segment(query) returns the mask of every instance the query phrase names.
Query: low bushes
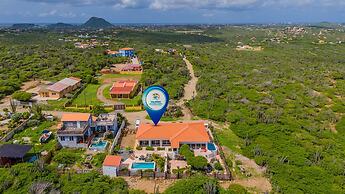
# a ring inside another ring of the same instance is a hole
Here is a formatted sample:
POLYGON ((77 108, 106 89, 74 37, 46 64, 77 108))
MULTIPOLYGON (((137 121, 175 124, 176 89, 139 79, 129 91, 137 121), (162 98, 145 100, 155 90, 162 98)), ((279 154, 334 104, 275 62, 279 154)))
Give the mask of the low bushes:
POLYGON ((201 156, 196 156, 195 158, 194 154, 190 149, 188 145, 185 145, 181 146, 179 153, 185 157, 187 161, 188 164, 192 166, 192 169, 197 170, 204 170, 208 163, 207 162, 206 158, 205 158, 201 156))

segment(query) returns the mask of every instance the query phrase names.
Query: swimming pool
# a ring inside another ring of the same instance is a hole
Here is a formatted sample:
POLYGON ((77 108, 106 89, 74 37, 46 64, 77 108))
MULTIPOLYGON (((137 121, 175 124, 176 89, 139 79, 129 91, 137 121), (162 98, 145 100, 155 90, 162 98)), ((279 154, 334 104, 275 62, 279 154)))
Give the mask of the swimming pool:
POLYGON ((155 168, 155 162, 135 162, 133 163, 132 164, 131 169, 136 170, 145 170, 150 169, 154 170, 155 168))
POLYGON ((34 156, 30 157, 28 161, 30 163, 34 163, 37 159, 38 161, 38 158, 35 154, 34 156))
POLYGON ((214 143, 208 143, 207 145, 207 149, 210 151, 216 151, 217 149, 214 143))
POLYGON ((94 150, 103 151, 105 150, 108 144, 108 142, 106 141, 100 140, 100 141, 92 143, 90 146, 90 149, 94 150))

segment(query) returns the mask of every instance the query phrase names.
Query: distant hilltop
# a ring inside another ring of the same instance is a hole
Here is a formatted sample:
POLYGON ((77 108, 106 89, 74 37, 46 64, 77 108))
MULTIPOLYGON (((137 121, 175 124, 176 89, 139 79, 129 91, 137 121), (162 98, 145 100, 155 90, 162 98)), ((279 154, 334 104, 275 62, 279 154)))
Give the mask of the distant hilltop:
POLYGON ((58 23, 49 25, 48 24, 48 28, 59 29, 61 29, 72 28, 76 26, 70 24, 64 23, 58 23))
POLYGON ((109 22, 102 18, 95 17, 91 17, 91 18, 81 25, 74 25, 60 22, 55 24, 51 24, 46 26, 39 26, 35 24, 29 23, 23 23, 13 24, 11 28, 18 29, 30 29, 40 27, 46 27, 52 29, 62 29, 81 28, 99 29, 104 28, 110 28, 114 26, 109 22))
POLYGON ((19 24, 14 24, 13 23, 12 28, 19 29, 26 29, 33 28, 37 27, 37 25, 29 23, 17 23, 19 24))
POLYGON ((87 22, 82 25, 81 26, 81 27, 86 28, 108 28, 113 26, 113 25, 104 19, 102 18, 95 17, 91 17, 87 22))

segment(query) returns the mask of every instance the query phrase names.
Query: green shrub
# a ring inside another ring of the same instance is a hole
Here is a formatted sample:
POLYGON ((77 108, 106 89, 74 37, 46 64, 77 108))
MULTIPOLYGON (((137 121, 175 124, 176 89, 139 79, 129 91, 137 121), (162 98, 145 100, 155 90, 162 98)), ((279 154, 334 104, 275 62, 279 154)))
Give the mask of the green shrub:
POLYGON ((30 127, 38 126, 40 123, 40 121, 38 120, 32 119, 34 120, 30 120, 27 122, 27 126, 30 127))
POLYGON ((142 147, 141 146, 137 146, 136 149, 137 150, 142 150, 142 147))
POLYGON ((194 157, 194 156, 187 159, 187 163, 192 166, 193 169, 198 170, 204 170, 205 168, 208 164, 207 159, 202 156, 198 156, 194 157))
POLYGON ((53 157, 53 161, 58 162, 56 163, 70 165, 76 163, 76 162, 81 160, 81 155, 74 151, 75 150, 70 150, 65 149, 61 150, 53 157))
POLYGON ((28 112, 23 112, 22 117, 23 115, 23 119, 28 119, 30 117, 30 113, 28 112))
POLYGON ((12 94, 12 97, 17 100, 20 101, 26 102, 30 100, 32 96, 32 95, 33 94, 22 91, 16 91, 16 92, 12 94))
POLYGON ((148 146, 147 145, 146 150, 151 151, 155 150, 154 149, 152 146, 148 146))
POLYGON ((214 165, 214 168, 219 171, 222 171, 223 169, 222 164, 221 166, 220 162, 216 162, 214 165))
POLYGON ((194 156, 194 154, 190 149, 188 145, 185 144, 183 145, 179 148, 179 154, 183 156, 187 159, 194 156))
POLYGON ((164 193, 167 194, 175 194, 179 193, 184 194, 207 193, 218 193, 220 189, 218 182, 214 179, 204 176, 196 175, 198 176, 193 176, 189 178, 178 181, 167 189, 164 193))
POLYGON ((226 194, 249 194, 249 193, 243 186, 236 184, 232 184, 232 186, 231 184, 227 190, 226 189, 226 194))

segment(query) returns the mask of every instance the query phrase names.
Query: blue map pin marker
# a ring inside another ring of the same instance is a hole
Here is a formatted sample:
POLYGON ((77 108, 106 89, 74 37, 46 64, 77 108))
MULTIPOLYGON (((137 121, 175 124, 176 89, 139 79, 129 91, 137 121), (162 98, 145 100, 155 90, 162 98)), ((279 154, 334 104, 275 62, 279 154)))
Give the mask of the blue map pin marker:
POLYGON ((151 86, 145 90, 143 94, 142 101, 145 109, 154 123, 156 126, 165 112, 169 101, 169 97, 168 93, 163 87, 159 86, 151 86))

